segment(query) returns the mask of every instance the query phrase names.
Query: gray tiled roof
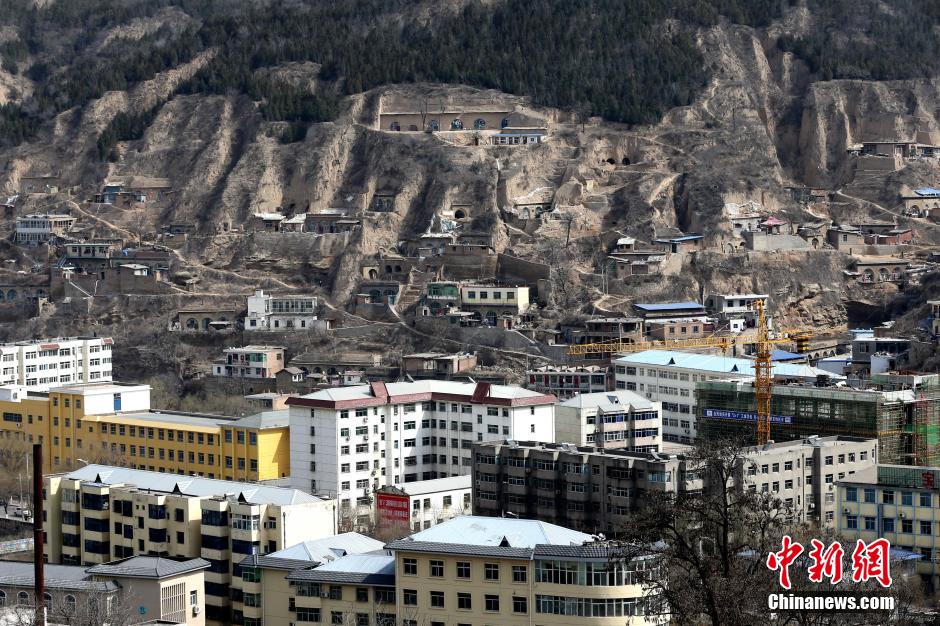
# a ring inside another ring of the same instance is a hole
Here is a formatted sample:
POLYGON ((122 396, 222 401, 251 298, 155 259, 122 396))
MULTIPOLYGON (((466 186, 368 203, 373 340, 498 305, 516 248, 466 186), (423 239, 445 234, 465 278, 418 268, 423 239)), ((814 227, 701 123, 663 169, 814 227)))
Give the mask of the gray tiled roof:
POLYGON ((430 553, 486 556, 502 558, 531 559, 533 550, 529 548, 518 548, 487 545, 475 545, 455 543, 447 543, 416 541, 406 538, 393 541, 385 546, 390 550, 417 552, 426 552, 430 553))
POLYGON ((553 557, 593 559, 607 559, 616 555, 615 551, 610 550, 608 545, 602 544, 590 544, 578 546, 572 545, 563 545, 541 544, 534 547, 534 558, 553 557))
POLYGON ((161 557, 140 555, 100 564, 88 568, 87 572, 91 574, 108 576, 161 579, 207 568, 211 565, 207 560, 200 558, 187 559, 183 560, 161 557))

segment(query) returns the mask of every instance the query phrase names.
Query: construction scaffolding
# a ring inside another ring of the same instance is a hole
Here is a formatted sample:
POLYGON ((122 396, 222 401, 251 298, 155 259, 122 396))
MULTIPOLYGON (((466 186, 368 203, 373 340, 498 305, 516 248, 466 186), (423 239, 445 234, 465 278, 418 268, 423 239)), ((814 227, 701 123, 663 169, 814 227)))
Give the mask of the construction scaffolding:
MULTIPOLYGON (((879 454, 881 463, 927 466, 940 466, 940 387, 932 382, 909 388, 869 383, 863 388, 804 385, 773 385, 770 407, 770 421, 774 441, 796 440, 811 435, 827 436, 844 435, 874 438, 879 439, 879 454)), ((711 381, 697 385, 697 409, 698 431, 703 438, 733 438, 756 444, 757 394, 751 381, 711 381)))

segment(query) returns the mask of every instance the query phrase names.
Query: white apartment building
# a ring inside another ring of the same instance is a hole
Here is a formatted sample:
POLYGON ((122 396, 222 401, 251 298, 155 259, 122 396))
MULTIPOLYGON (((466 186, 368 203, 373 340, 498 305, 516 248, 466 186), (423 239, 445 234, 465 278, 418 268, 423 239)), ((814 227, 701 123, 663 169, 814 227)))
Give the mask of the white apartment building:
POLYGON ((15 224, 15 241, 19 244, 30 244, 34 245, 48 241, 52 236, 63 234, 72 228, 77 219, 69 215, 53 214, 32 214, 18 217, 15 224))
POLYGON ((653 402, 634 392, 619 390, 607 392, 582 393, 558 404, 555 410, 556 435, 553 441, 602 448, 619 448, 639 452, 659 452, 662 448, 662 410, 659 402, 653 402))
MULTIPOLYGON (((648 350, 614 359, 616 389, 634 391, 650 400, 660 402, 662 407, 663 441, 690 443, 697 436, 695 387, 698 382, 747 378, 754 377, 753 360, 706 354, 700 354, 666 350, 648 350)), ((832 378, 841 378, 830 373, 807 365, 794 363, 773 363, 773 375, 776 380, 794 379, 803 382, 815 382, 820 374, 832 378)))
POLYGON ((463 475, 406 483, 380 488, 375 494, 375 521, 380 525, 398 521, 415 532, 435 525, 457 516, 471 514, 472 486, 472 476, 468 473, 463 475), (407 513, 407 521, 400 518, 407 513))
POLYGON ((20 385, 31 391, 48 391, 51 387, 79 383, 112 381, 112 351, 113 339, 94 337, 63 337, 58 338, 19 342, 0 345, 0 385, 20 385))
POLYGON ((812 436, 802 439, 772 443, 750 448, 736 479, 743 488, 771 494, 791 510, 796 521, 815 523, 833 528, 837 505, 836 488, 834 483, 856 474, 866 472, 876 467, 878 460, 878 440, 851 436, 833 436, 825 437, 812 436))
POLYGON ((554 397, 518 387, 436 380, 424 380, 416 382, 388 383, 376 382, 366 385, 333 388, 290 399, 290 449, 292 486, 337 498, 341 508, 357 505, 363 516, 371 516, 372 492, 383 486, 468 474, 472 467, 472 445, 477 442, 521 438, 550 441, 555 437, 554 397))
POLYGON ((313 328, 316 321, 317 298, 313 296, 299 295, 277 295, 265 294, 263 290, 256 290, 254 295, 247 297, 247 315, 244 325, 247 330, 283 331, 299 329, 303 330, 313 328))
MULTIPOLYGON (((756 326, 757 310, 755 303, 758 300, 769 301, 769 294, 709 294, 705 300, 705 305, 708 312, 718 318, 719 326, 727 324, 729 332, 741 332, 748 328, 756 326)), ((768 328, 772 321, 768 318, 768 328)))

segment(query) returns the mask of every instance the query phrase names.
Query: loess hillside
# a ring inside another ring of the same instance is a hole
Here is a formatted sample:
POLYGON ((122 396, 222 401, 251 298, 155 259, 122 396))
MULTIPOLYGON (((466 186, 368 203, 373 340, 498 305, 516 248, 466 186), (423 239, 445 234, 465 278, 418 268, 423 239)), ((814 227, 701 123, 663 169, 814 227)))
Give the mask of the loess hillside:
MULTIPOLYGON (((679 2, 529 0, 426 2, 367 0, 331 2, 263 0, 55 1, 9 0, 0 7, 0 195, 16 193, 25 177, 54 174, 68 191, 57 197, 99 237, 149 238, 171 223, 194 224, 194 234, 173 254, 176 267, 201 278, 196 294, 110 301, 84 316, 49 313, 26 324, 0 323, 3 335, 75 332, 96 324, 139 351, 125 367, 140 372, 167 367, 173 356, 200 365, 218 346, 186 346, 162 333, 174 309, 191 300, 232 304, 256 287, 317 292, 340 317, 351 311, 363 260, 399 252, 399 244, 427 232, 454 206, 471 206, 472 230, 484 233, 496 251, 549 264, 563 288, 544 313, 548 320, 627 308, 634 301, 665 298, 700 299, 706 290, 770 292, 781 320, 835 334, 851 323, 871 324, 896 305, 898 314, 920 305, 897 292, 861 290, 844 278, 848 254, 810 250, 776 254, 725 254, 732 233, 721 208, 750 200, 796 223, 824 220, 881 220, 915 228, 921 250, 940 242, 937 225, 898 213, 898 194, 906 189, 940 183, 936 169, 914 164, 894 172, 861 173, 847 149, 865 140, 925 136, 940 144, 940 11, 927 0, 841 2, 761 0, 683 0, 679 2), (515 148, 476 144, 466 133, 395 132, 382 127, 382 112, 398 106, 459 108, 473 102, 510 110, 547 128, 548 142, 515 148), (599 259, 622 236, 645 240, 692 232, 705 234, 706 251, 674 262, 655 280, 611 286, 599 282, 599 259), (290 215, 339 207, 362 213, 378 193, 395 197, 391 212, 364 214, 360 231, 340 242, 245 232, 251 214, 281 210, 290 215), (143 214, 87 201, 109 177, 130 174, 170 180, 175 192, 171 203, 143 214), (520 225, 511 211, 515 204, 549 194, 556 216, 520 225), (788 188, 828 189, 833 201, 809 206, 794 201, 788 188)), ((418 349, 468 347, 409 332, 393 321, 342 342, 394 342, 418 349)), ((519 355, 493 352, 489 360, 511 362, 519 355)), ((935 297, 935 281, 925 283, 923 297, 935 297)), ((347 324, 368 324, 350 315, 347 324)))

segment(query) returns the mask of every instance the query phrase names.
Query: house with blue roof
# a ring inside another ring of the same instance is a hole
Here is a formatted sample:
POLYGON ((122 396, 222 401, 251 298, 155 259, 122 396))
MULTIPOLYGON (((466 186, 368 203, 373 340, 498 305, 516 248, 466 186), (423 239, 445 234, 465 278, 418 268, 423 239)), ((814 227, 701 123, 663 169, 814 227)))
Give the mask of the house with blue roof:
POLYGON ((899 197, 904 206, 903 213, 913 217, 930 217, 932 212, 935 216, 940 216, 940 189, 929 187, 922 187, 907 193, 902 192, 899 197))
MULTIPOLYGON (((748 379, 754 377, 754 363, 752 359, 667 350, 648 350, 614 359, 616 388, 632 391, 654 402, 660 402, 662 406, 663 442, 691 443, 697 435, 696 420, 696 383, 714 380, 748 379)), ((815 382, 820 375, 835 379, 845 378, 803 363, 793 363, 786 361, 774 361, 772 370, 775 380, 782 381, 815 382)))

